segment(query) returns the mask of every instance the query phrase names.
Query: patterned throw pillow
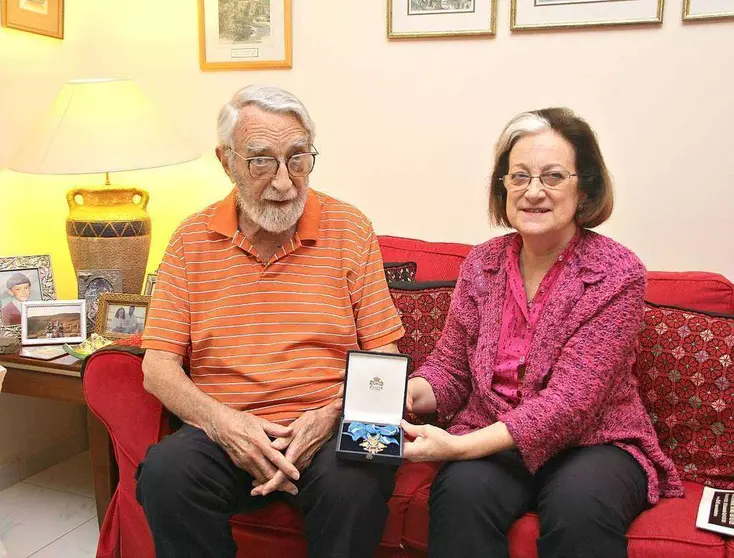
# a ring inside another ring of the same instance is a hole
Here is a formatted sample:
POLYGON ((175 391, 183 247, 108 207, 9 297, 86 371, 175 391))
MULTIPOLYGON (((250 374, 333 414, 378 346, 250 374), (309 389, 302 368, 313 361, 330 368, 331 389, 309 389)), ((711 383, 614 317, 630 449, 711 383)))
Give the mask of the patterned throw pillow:
POLYGON ((406 332, 404 336, 397 344, 401 353, 407 354, 411 357, 410 372, 418 368, 433 350, 441 334, 449 308, 451 296, 455 286, 455 281, 449 282, 430 282, 426 283, 404 282, 395 282, 389 283, 390 292, 401 319, 406 332))
POLYGON ((414 282, 417 271, 417 262, 386 262, 384 265, 384 269, 386 276, 387 282, 396 282, 400 281, 405 282, 414 282))
POLYGON ((715 316, 693 311, 649 304, 645 306, 644 321, 637 358, 636 371, 640 384, 640 394, 658 435, 663 450, 673 460, 683 479, 721 488, 734 490, 734 317, 715 316))

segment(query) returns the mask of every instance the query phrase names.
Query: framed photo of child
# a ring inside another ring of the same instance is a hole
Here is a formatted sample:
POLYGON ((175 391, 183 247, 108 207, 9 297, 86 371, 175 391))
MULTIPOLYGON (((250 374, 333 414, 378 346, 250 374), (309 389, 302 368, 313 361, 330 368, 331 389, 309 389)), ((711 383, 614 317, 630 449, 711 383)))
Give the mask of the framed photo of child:
POLYGON ((142 333, 144 329, 151 297, 144 295, 109 293, 102 293, 99 298, 98 311, 95 329, 96 333, 108 338, 123 338, 142 333))
POLYGON ((7 336, 20 337, 22 303, 27 302, 55 300, 56 296, 49 255, 31 255, 25 256, 0 257, 0 335, 7 336))

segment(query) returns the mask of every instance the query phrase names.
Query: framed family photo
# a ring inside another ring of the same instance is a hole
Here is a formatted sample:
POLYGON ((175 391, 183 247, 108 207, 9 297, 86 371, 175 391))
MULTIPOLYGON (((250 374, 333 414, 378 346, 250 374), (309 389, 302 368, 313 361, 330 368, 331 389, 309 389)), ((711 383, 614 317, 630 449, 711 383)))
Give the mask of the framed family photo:
POLYGON ((664 0, 511 0, 511 31, 575 28, 641 24, 662 24, 664 0))
POLYGON ((95 332, 107 338, 123 338, 142 333, 144 329, 150 303, 151 296, 129 294, 103 293, 100 297, 95 332))
POLYGON ((387 0, 387 36, 391 39, 434 38, 447 37, 480 36, 491 36, 495 34, 496 22, 496 0, 387 0))
POLYGON ((21 344, 26 345, 42 345, 68 343, 81 343, 86 337, 86 313, 84 300, 55 300, 53 301, 42 301, 24 302, 22 306, 21 331, 21 344))
POLYGON ((64 33, 64 0, 0 0, 0 9, 2 13, 2 25, 6 27, 56 38, 63 39, 64 33))
POLYGON ((720 20, 734 18, 734 0, 684 0, 683 13, 683 21, 720 20))
POLYGON ((49 254, 7 257, 0 258, 0 335, 19 338, 21 333, 22 309, 22 304, 27 301, 31 302, 52 300, 56 298, 49 254))
POLYGON ((205 71, 248 69, 292 68, 292 0, 199 0, 199 46, 200 68, 205 71))

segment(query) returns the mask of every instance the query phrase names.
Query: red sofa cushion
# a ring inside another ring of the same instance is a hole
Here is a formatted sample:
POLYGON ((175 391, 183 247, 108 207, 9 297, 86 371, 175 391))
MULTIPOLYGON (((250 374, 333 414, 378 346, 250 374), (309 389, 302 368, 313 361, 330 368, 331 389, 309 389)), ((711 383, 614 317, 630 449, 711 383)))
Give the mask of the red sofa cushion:
POLYGON ((734 490, 734 318, 716 317, 698 312, 648 305, 645 309, 643 330, 640 337, 636 373, 640 383, 640 393, 661 442, 662 449, 673 459, 683 479, 734 490))
POLYGON ((455 284, 454 280, 447 282, 429 282, 425 283, 417 282, 394 282, 389 284, 389 290, 402 321, 406 333, 397 343, 399 351, 410 356, 409 372, 413 371, 421 365, 434 349, 444 326, 455 284))
POLYGON ((417 263, 412 261, 407 262, 384 262, 384 269, 387 281, 392 282, 399 281, 414 282, 416 277, 417 269, 417 263))
POLYGON ((384 262, 413 261, 417 263, 416 281, 437 281, 456 280, 462 262, 471 249, 472 245, 453 243, 447 243, 429 242, 413 239, 389 236, 379 236, 378 238, 384 262))
MULTIPOLYGON (((716 534, 695 528, 696 512, 703 488, 699 483, 684 482, 686 496, 682 499, 663 499, 654 507, 642 513, 632 524, 627 534, 629 558, 725 558, 726 552, 724 540, 716 534)), ((419 486, 406 514, 404 540, 407 547, 422 551, 427 551, 429 515, 428 504, 431 483, 438 469, 434 464, 407 464, 405 468, 412 467, 413 482, 419 486)), ((540 534, 538 518, 534 513, 528 513, 515 523, 508 534, 510 554, 513 558, 537 558, 536 541, 540 534)))
POLYGON ((720 274, 705 272, 664 272, 654 271, 647 274, 648 283, 646 293, 646 300, 656 304, 694 309, 705 312, 713 312, 734 315, 734 285, 720 274))

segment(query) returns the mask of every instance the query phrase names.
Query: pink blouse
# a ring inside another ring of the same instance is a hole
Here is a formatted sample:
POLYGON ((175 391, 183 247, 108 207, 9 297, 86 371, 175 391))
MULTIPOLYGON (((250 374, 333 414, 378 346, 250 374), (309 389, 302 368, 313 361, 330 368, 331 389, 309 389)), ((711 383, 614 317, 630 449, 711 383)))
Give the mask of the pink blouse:
POLYGON ((502 322, 497 353, 493 367, 492 390, 513 407, 518 405, 522 396, 521 390, 526 358, 530 348, 537 321, 552 291, 553 287, 565 264, 578 242, 580 236, 578 232, 570 242, 544 277, 533 300, 528 303, 520 267, 520 251, 522 247, 522 238, 518 234, 507 247, 506 256, 507 287, 512 296, 506 296, 502 314, 502 322))

